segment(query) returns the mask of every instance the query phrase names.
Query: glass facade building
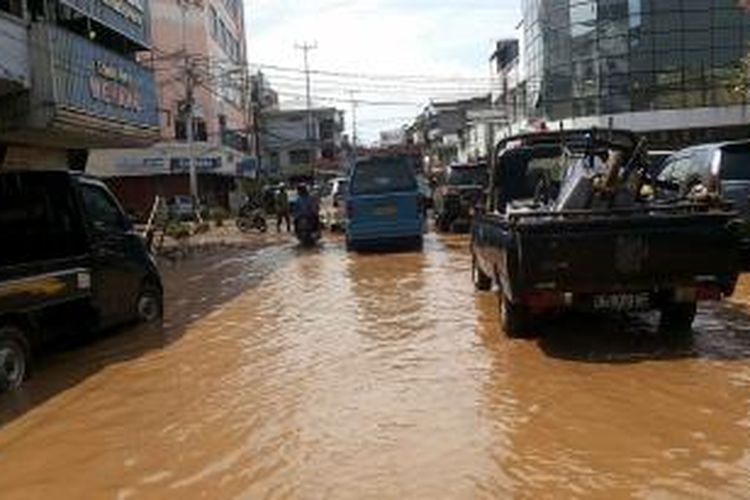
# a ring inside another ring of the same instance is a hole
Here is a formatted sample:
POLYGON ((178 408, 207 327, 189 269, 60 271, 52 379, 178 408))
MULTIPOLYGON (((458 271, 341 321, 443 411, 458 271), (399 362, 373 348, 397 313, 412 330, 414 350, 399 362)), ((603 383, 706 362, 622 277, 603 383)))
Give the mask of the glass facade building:
POLYGON ((574 118, 646 111, 729 106, 745 104, 747 98, 735 89, 740 62, 750 49, 750 13, 741 7, 739 0, 523 0, 524 34, 524 62, 527 90, 528 115, 553 121, 574 118))

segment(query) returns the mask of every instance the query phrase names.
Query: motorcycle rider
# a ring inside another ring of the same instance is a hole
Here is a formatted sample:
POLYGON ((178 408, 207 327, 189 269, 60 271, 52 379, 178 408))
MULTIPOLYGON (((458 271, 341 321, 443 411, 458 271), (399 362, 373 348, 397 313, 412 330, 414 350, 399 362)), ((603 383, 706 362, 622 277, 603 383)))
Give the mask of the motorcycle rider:
POLYGON ((313 231, 318 231, 320 227, 319 210, 319 206, 317 201, 314 197, 310 195, 309 191, 306 185, 300 184, 297 189, 298 198, 294 206, 294 218, 295 222, 301 218, 308 218, 312 221, 313 227, 313 231))

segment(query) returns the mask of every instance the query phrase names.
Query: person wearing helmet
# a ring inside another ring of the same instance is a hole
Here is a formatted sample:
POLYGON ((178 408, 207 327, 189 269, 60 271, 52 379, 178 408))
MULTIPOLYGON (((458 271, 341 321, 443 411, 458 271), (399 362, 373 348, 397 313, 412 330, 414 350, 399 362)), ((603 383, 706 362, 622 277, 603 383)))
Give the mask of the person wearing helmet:
POLYGON ((299 184, 297 190, 298 198, 294 206, 294 216, 295 220, 302 217, 309 217, 314 223, 316 230, 319 226, 319 207, 317 201, 310 193, 308 187, 304 184, 299 184))

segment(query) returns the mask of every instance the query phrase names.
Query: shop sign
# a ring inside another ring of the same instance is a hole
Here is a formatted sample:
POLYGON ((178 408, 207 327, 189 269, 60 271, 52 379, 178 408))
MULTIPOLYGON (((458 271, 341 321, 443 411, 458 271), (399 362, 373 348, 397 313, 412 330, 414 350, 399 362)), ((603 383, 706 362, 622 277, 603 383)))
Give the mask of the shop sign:
POLYGON ((141 101, 136 82, 131 73, 115 64, 110 63, 103 61, 94 61, 94 72, 89 80, 89 85, 92 98, 98 101, 104 102, 114 106, 135 111, 140 111, 141 107, 141 101))
POLYGON ((53 26, 47 26, 50 53, 52 58, 52 77, 55 89, 54 100, 56 105, 73 108, 98 117, 138 126, 157 127, 159 123, 155 80, 152 72, 135 62, 77 35, 53 26))
POLYGON ((84 15, 93 19, 146 48, 149 44, 149 13, 147 0, 59 0, 63 3, 84 15))
MULTIPOLYGON (((221 157, 200 157, 195 158, 196 166, 196 170, 199 172, 212 172, 221 169, 222 165, 222 161, 221 157)), ((170 159, 170 171, 173 173, 185 173, 189 172, 190 163, 190 159, 186 157, 174 157, 170 159)))

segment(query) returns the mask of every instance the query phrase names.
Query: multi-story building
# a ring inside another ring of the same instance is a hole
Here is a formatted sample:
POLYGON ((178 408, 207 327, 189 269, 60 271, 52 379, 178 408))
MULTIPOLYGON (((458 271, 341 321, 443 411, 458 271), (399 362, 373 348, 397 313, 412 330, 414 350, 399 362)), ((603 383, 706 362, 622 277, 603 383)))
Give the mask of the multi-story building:
MULTIPOLYGON (((455 101, 435 102, 430 103, 416 119, 413 125, 407 129, 407 143, 422 146, 429 159, 428 169, 437 170, 456 162, 468 159, 469 141, 468 127, 469 123, 469 114, 480 111, 490 112, 492 108, 491 94, 483 96, 455 101)), ((481 115, 473 115, 476 120, 481 115)))
POLYGON ((316 108, 309 111, 304 109, 296 110, 272 110, 263 113, 260 119, 260 130, 262 158, 262 164, 267 173, 272 177, 287 179, 311 178, 317 173, 324 171, 334 172, 343 169, 342 156, 343 112, 334 108, 316 108))
POLYGON ((85 168, 89 148, 141 146, 153 143, 158 137, 157 99, 153 72, 137 62, 135 54, 150 50, 150 16, 147 2, 143 0, 0 0, 0 168, 85 168))
POLYGON ((523 53, 526 84, 526 112, 529 117, 545 120, 549 128, 590 126, 630 128, 645 133, 652 144, 675 147, 690 143, 747 136, 749 113, 746 93, 738 90, 737 79, 747 78, 739 68, 750 43, 750 16, 738 0, 523 0, 523 53))
POLYGON ((111 149, 93 152, 89 161, 89 170, 107 179, 130 210, 141 212, 151 205, 156 195, 168 196, 190 194, 189 175, 190 162, 194 161, 199 179, 199 196, 207 204, 227 205, 228 193, 234 189, 236 177, 243 175, 250 149, 250 106, 251 84, 247 63, 243 6, 241 0, 208 0, 203 2, 186 0, 151 0, 153 52, 146 62, 155 70, 158 97, 160 141, 151 147, 138 149, 111 149), (188 124, 190 114, 187 109, 192 101, 192 125, 188 124), (189 126, 192 130, 192 141, 188 140, 189 126))

